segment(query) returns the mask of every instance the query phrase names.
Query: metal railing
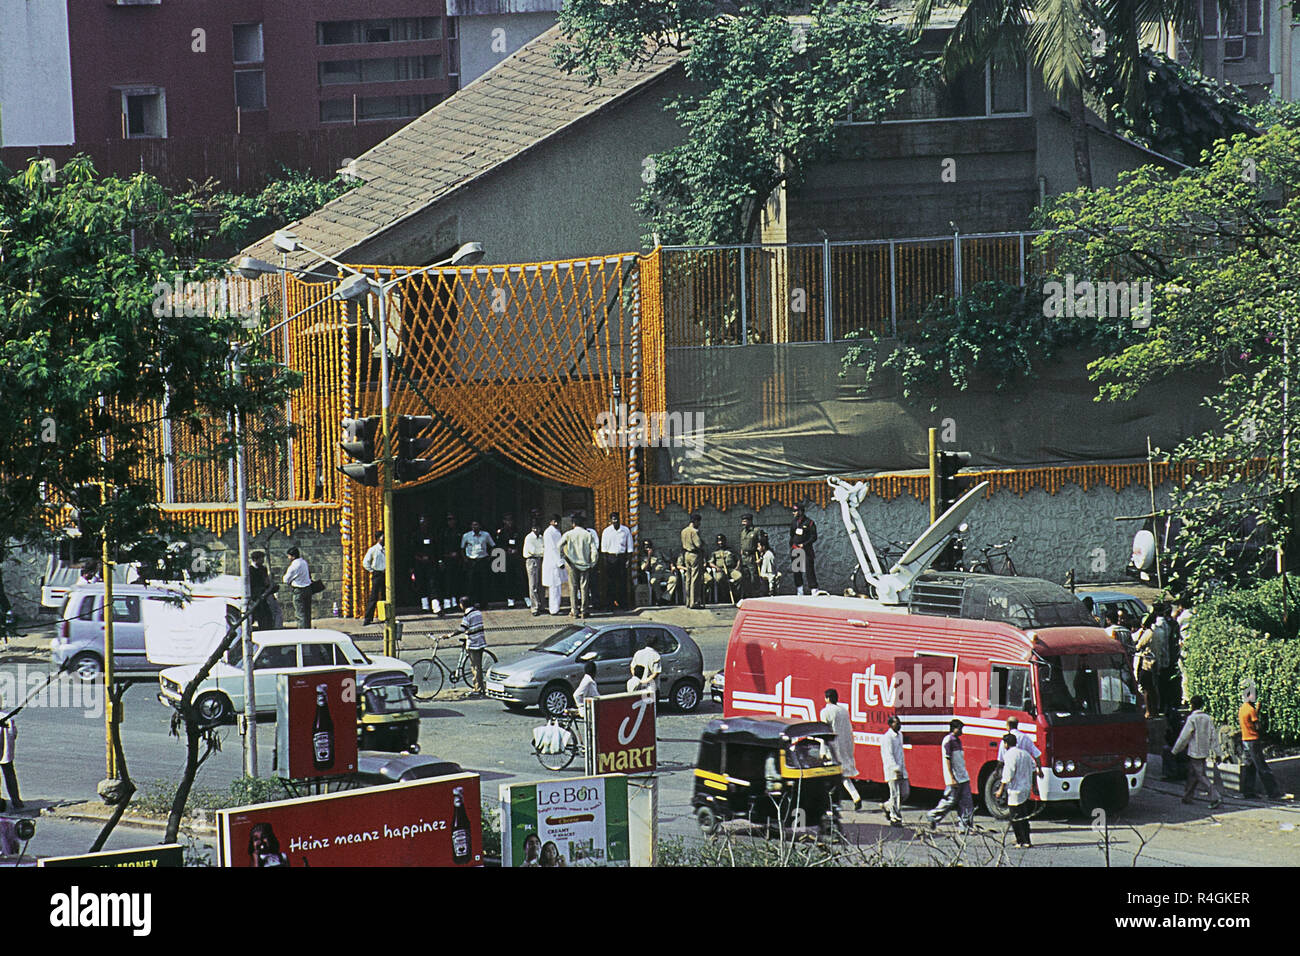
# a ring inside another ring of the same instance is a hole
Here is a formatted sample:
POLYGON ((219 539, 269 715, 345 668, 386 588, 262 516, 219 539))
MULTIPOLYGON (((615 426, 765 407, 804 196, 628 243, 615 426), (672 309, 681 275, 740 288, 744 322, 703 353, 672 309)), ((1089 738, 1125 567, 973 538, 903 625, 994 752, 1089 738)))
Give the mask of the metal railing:
POLYGON ((664 248, 663 290, 666 347, 691 348, 767 343, 831 342, 844 340, 860 330, 895 337, 901 325, 917 320, 936 297, 957 295, 979 282, 996 279, 1021 286, 1045 268, 1031 250, 1034 232, 1009 232, 898 239, 768 245, 674 246, 664 248))

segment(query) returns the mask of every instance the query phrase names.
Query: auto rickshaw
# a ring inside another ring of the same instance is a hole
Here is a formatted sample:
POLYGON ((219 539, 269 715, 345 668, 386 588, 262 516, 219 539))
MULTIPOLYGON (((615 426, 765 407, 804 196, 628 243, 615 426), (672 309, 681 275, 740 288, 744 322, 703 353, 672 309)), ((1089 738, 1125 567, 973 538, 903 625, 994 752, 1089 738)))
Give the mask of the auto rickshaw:
POLYGON ((420 716, 415 701, 415 684, 405 675, 396 671, 371 675, 361 680, 357 701, 358 711, 357 728, 359 749, 380 751, 417 753, 419 749, 420 716))
POLYGON ((823 829, 834 811, 833 795, 843 773, 831 745, 834 733, 827 723, 774 718, 729 718, 710 721, 702 734, 692 801, 699 824, 707 835, 716 833, 722 821, 739 818, 770 826, 801 826, 811 823, 823 829))

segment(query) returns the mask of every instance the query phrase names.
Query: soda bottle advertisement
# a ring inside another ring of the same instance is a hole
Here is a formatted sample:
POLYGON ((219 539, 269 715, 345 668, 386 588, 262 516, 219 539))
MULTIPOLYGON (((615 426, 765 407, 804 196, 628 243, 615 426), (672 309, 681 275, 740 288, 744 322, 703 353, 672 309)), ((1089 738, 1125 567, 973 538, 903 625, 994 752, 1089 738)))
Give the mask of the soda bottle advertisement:
POLYGON ((340 669, 279 676, 277 691, 277 775, 294 780, 301 780, 355 773, 357 763, 357 727, 358 709, 355 671, 340 669))

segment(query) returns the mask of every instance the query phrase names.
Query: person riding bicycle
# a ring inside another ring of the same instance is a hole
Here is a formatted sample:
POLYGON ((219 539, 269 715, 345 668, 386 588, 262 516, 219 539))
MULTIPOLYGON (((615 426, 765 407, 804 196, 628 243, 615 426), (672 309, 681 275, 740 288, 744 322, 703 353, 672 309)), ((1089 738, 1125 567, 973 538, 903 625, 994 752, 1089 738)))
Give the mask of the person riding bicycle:
POLYGON ((487 647, 482 613, 474 604, 470 597, 464 596, 458 600, 463 615, 458 632, 453 632, 466 646, 474 676, 474 695, 486 695, 486 685, 483 664, 484 651, 487 647))

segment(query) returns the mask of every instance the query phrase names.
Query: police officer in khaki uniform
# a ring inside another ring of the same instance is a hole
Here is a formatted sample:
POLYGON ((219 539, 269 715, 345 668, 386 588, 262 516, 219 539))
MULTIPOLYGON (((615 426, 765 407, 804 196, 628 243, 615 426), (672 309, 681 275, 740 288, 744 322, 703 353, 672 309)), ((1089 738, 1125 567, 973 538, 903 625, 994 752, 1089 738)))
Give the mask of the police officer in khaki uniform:
POLYGON ((693 513, 690 518, 690 522, 681 532, 684 597, 687 608, 703 609, 704 605, 703 596, 703 568, 704 558, 703 543, 699 530, 702 519, 699 513, 693 513))
POLYGON ((708 582, 716 587, 716 593, 719 599, 725 598, 734 604, 738 601, 741 595, 741 585, 742 577, 739 567, 739 558, 735 551, 728 547, 726 536, 719 533, 716 539, 716 545, 708 569, 708 582))
POLYGON ((654 606, 662 604, 666 593, 670 599, 675 590, 675 578, 674 571, 667 562, 655 549, 653 542, 647 539, 643 543, 638 565, 638 580, 648 584, 650 604, 654 606))
POLYGON ((740 570, 742 578, 742 596, 753 597, 760 593, 757 549, 758 543, 763 534, 754 524, 754 515, 746 514, 741 517, 741 529, 739 537, 740 557, 740 570))

